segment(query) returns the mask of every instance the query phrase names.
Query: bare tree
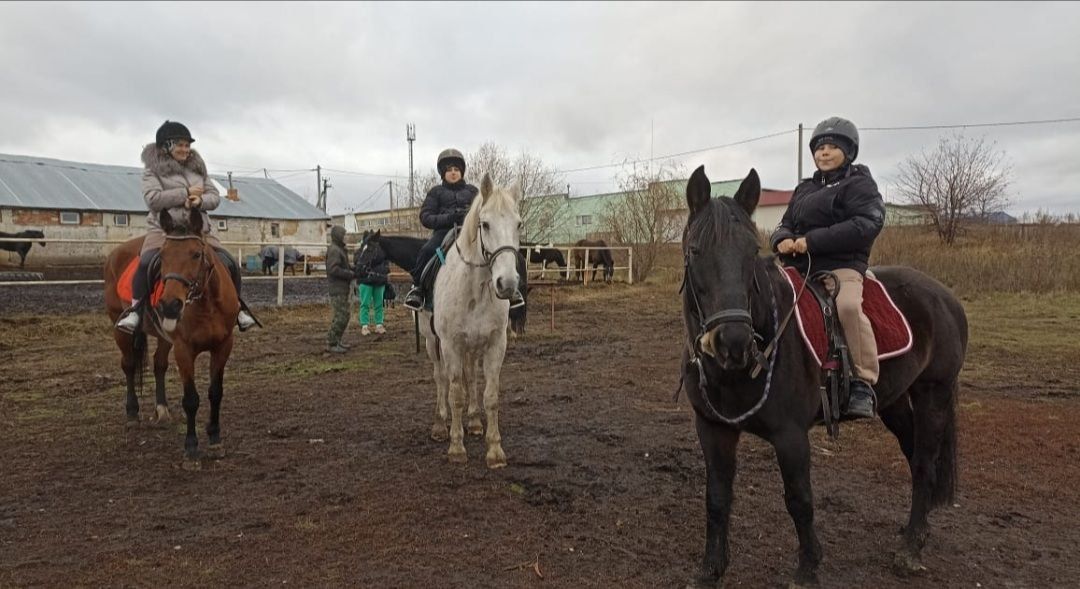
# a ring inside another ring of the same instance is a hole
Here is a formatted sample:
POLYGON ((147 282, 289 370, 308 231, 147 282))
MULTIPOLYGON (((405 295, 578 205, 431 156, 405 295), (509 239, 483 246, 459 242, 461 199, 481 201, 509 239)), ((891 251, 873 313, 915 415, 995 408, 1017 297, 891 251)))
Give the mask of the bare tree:
MULTIPOLYGON (((554 229, 568 213, 565 195, 559 192, 565 189, 561 176, 554 167, 548 165, 539 157, 524 150, 513 158, 494 142, 486 142, 473 152, 465 154, 467 169, 467 180, 476 185, 486 172, 496 185, 509 185, 516 181, 520 181, 524 196, 520 212, 525 229, 522 234, 522 241, 542 242, 550 239, 554 229)), ((431 167, 427 173, 417 170, 414 174, 417 193, 415 206, 421 206, 428 191, 442 181, 436 169, 431 167)))
POLYGON ((516 181, 520 182, 524 197, 521 204, 520 212, 525 229, 522 235, 522 241, 541 242, 549 240, 554 229, 569 210, 561 193, 563 187, 561 175, 551 166, 545 164, 541 158, 523 150, 515 157, 511 157, 495 143, 489 142, 483 144, 475 151, 467 155, 468 174, 475 180, 488 173, 496 185, 508 185, 516 181))
POLYGON ((618 184, 625 197, 611 203, 602 218, 602 223, 606 225, 618 243, 629 245, 633 252, 634 281, 644 281, 651 272, 665 244, 678 240, 679 230, 685 219, 685 208, 683 204, 683 185, 677 181, 679 170, 672 162, 653 164, 632 163, 618 178, 618 184))
POLYGON ((900 193, 906 202, 922 206, 930 214, 930 221, 942 242, 949 245, 954 244, 964 220, 985 219, 991 213, 999 210, 1008 204, 1007 191, 1012 170, 1005 160, 1005 153, 983 139, 969 139, 960 134, 941 138, 936 149, 931 152, 924 151, 917 156, 911 156, 899 165, 897 184, 900 193))

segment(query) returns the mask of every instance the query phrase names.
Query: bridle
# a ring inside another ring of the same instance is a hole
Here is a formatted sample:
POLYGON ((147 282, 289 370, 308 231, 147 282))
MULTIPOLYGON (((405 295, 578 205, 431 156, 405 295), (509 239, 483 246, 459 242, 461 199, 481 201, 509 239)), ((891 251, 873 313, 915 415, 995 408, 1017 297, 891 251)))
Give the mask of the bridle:
MULTIPOLYGON (((747 309, 737 308, 723 309, 710 315, 706 315, 697 296, 690 264, 690 254, 687 250, 684 254, 684 279, 679 293, 688 288, 696 311, 699 325, 699 333, 688 342, 687 351, 691 364, 696 366, 698 373, 698 386, 700 395, 711 418, 731 426, 737 426, 760 410, 769 396, 775 364, 778 343, 797 307, 802 290, 797 294, 789 311, 783 321, 779 321, 779 309, 772 280, 768 276, 767 266, 765 281, 769 286, 771 307, 773 318, 773 338, 763 351, 758 344, 765 340, 753 327, 753 318, 749 310, 749 297, 747 297, 747 309), (753 351, 754 363, 750 370, 750 379, 756 379, 762 370, 766 370, 764 388, 761 396, 755 405, 739 416, 732 418, 724 416, 714 407, 709 399, 707 378, 703 364, 701 342, 703 337, 718 326, 725 323, 746 323, 753 332, 753 351)), ((757 264, 755 265, 753 279, 755 292, 760 292, 757 264)), ((685 371, 680 380, 680 391, 685 377, 685 371)))
POLYGON ((489 251, 484 243, 482 227, 478 227, 477 231, 484 263, 475 263, 468 260, 460 248, 458 240, 454 240, 454 246, 463 262, 470 267, 479 268, 490 268, 499 255, 509 252, 514 254, 515 258, 515 268, 517 263, 521 258, 521 254, 516 246, 508 245, 497 248, 493 251, 489 251))
POLYGON ((176 273, 165 274, 162 278, 162 283, 172 280, 179 282, 186 288, 187 292, 184 304, 189 304, 202 298, 206 291, 206 287, 214 270, 214 266, 211 257, 207 255, 205 239, 201 236, 187 235, 185 236, 166 236, 166 240, 176 241, 194 239, 199 240, 202 251, 202 263, 198 272, 193 280, 176 273))

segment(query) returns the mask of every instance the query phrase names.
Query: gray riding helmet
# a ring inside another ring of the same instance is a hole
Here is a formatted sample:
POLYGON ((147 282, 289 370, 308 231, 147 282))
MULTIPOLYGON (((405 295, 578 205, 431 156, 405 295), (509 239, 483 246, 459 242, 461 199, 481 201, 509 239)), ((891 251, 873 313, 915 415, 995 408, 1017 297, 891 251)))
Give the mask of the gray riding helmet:
POLYGON ((465 160, 461 152, 453 148, 449 148, 442 151, 437 158, 437 168, 440 178, 445 175, 445 169, 448 165, 453 164, 459 167, 462 173, 463 178, 465 174, 465 160))
POLYGON ((851 146, 837 145, 842 148, 850 147, 851 151, 848 155, 850 161, 854 161, 858 155, 859 147, 859 133, 857 127, 849 120, 839 117, 831 117, 824 120, 817 125, 810 140, 809 145, 812 153, 823 139, 830 138, 838 138, 849 141, 851 146))

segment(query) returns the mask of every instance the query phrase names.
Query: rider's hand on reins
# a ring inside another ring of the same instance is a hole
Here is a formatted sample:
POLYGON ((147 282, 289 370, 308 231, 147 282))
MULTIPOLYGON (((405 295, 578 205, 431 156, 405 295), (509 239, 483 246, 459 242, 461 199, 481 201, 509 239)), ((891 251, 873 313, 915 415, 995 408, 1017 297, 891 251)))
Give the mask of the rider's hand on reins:
POLYGON ((784 255, 788 255, 794 253, 795 249, 795 241, 789 238, 783 240, 777 244, 777 253, 784 255))
POLYGON ((807 254, 807 242, 805 237, 800 237, 794 241, 794 252, 798 254, 807 254))

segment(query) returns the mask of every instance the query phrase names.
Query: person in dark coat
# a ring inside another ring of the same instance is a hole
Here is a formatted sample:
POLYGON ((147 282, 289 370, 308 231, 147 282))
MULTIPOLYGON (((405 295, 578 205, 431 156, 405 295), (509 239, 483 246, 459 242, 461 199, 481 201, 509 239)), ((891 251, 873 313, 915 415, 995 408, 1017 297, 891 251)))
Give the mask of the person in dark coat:
POLYGON ((329 284, 328 288, 333 315, 328 334, 328 351, 335 353, 343 353, 348 350, 348 346, 343 344, 342 338, 349 321, 349 300, 354 273, 349 264, 345 241, 346 229, 341 226, 334 226, 331 230, 331 242, 327 249, 326 258, 326 273, 329 284))
POLYGON ((369 335, 373 329, 376 334, 385 334, 384 319, 384 294, 389 281, 389 261, 380 247, 373 247, 370 259, 366 260, 362 259, 363 250, 357 251, 354 263, 354 270, 357 279, 360 304, 360 310, 359 319, 362 335, 369 335), (372 308, 374 311, 374 326, 369 328, 372 308))
POLYGON ((443 182, 429 190, 420 211, 420 219, 423 226, 433 231, 432 236, 419 252, 416 265, 412 270, 413 287, 405 298, 404 304, 407 308, 417 311, 424 307, 426 297, 430 294, 421 283, 423 270, 451 229, 463 222, 473 199, 479 192, 477 188, 464 180, 466 164, 461 152, 456 149, 450 148, 441 152, 437 159, 437 170, 443 182))
POLYGON ((832 271, 840 282, 836 300, 838 314, 851 355, 855 376, 851 385, 848 414, 854 417, 873 417, 875 395, 872 387, 877 381, 879 369, 876 344, 871 324, 862 309, 863 284, 873 243, 884 225, 885 213, 883 199, 867 167, 854 163, 859 151, 859 135, 856 126, 849 120, 833 117, 821 122, 815 129, 809 144, 817 169, 812 178, 802 181, 796 189, 780 224, 771 237, 771 245, 787 266, 796 267, 804 276, 809 272, 832 271))

